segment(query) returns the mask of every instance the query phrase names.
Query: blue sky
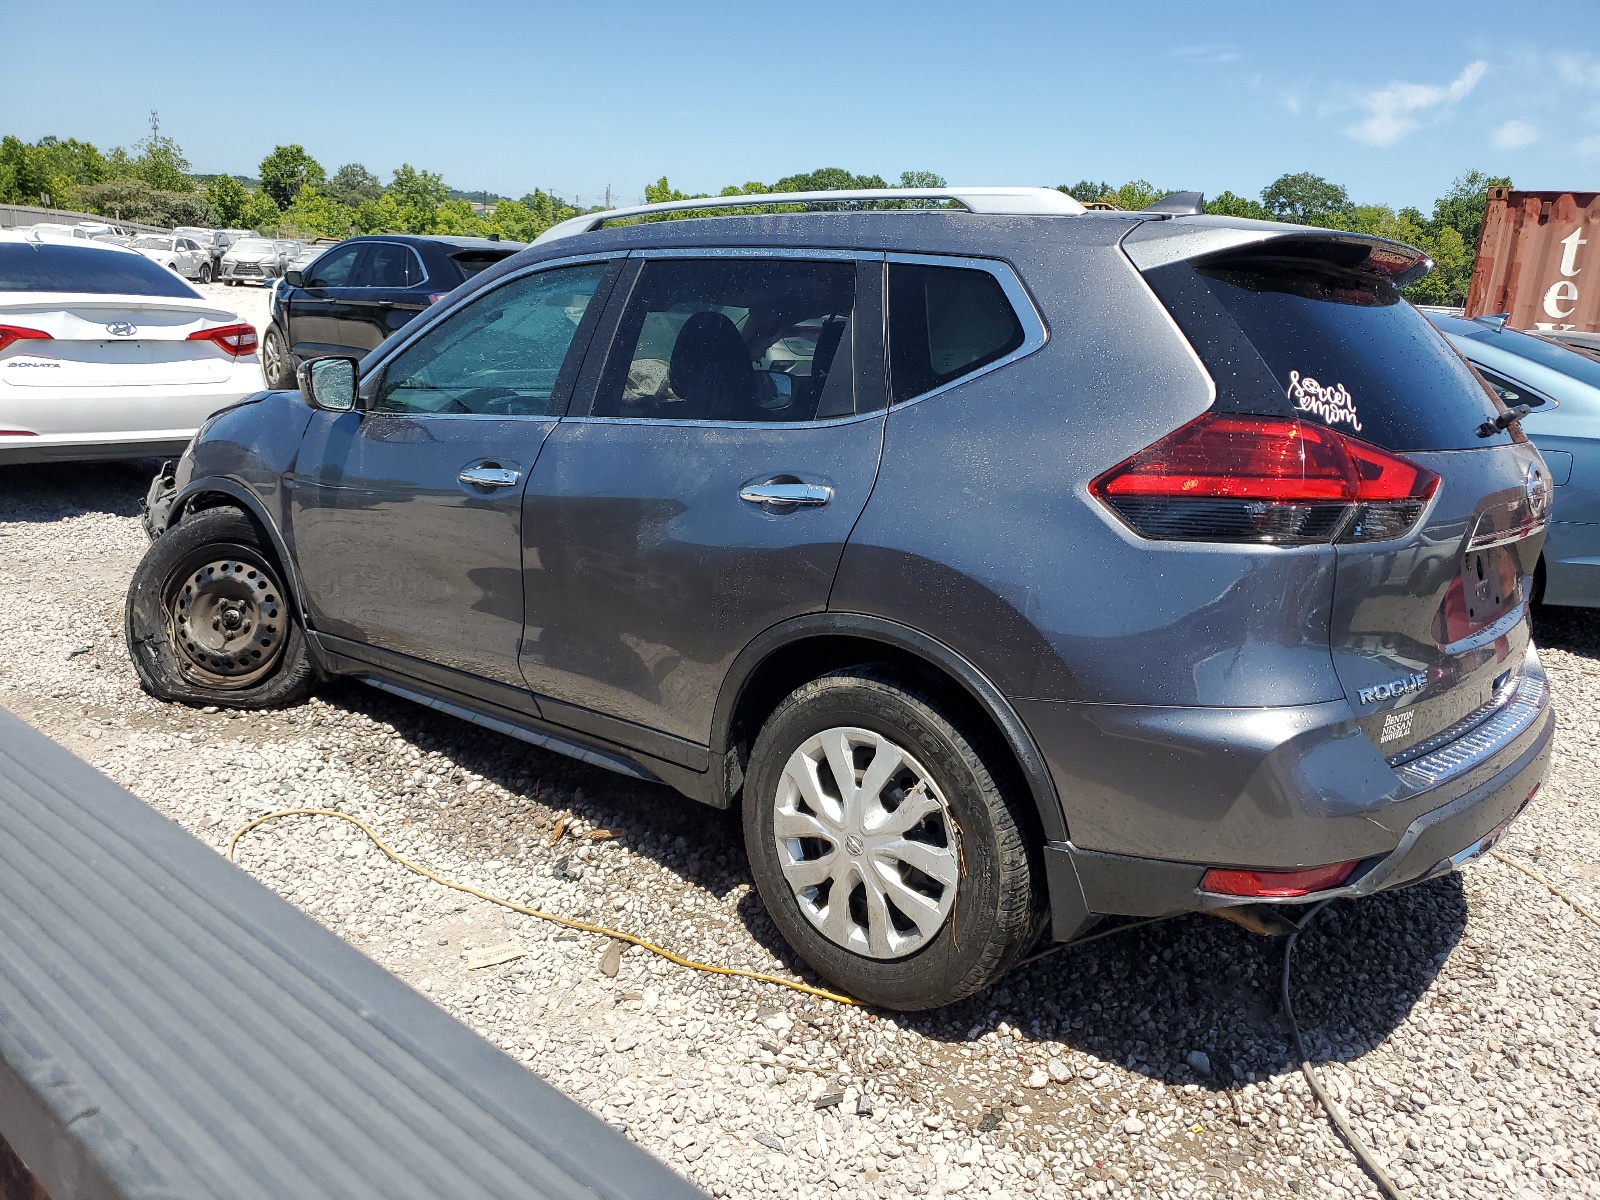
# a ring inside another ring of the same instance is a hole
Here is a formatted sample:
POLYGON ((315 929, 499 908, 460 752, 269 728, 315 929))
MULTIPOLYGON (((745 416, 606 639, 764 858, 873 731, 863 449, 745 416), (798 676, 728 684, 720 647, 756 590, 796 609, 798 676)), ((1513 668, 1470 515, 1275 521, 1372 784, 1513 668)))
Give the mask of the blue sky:
POLYGON ((520 195, 538 185, 594 204, 609 185, 616 202, 638 201, 645 183, 664 175, 692 192, 829 165, 893 177, 906 168, 935 170, 955 182, 997 184, 1147 179, 1161 186, 1254 194, 1284 171, 1312 170, 1348 187, 1355 200, 1425 207, 1465 168, 1510 175, 1523 188, 1600 189, 1600 5, 1580 1, 1519 20, 1502 4, 989 3, 883 0, 770 4, 615 0, 607 5, 391 0, 384 3, 283 0, 265 9, 178 3, 146 5, 125 20, 96 5, 64 0, 8 12, 0 90, 0 132, 86 137, 104 148, 141 138, 152 108, 199 171, 250 173, 275 143, 300 142, 329 169, 357 160, 385 177, 402 162, 442 173, 453 186, 520 195))

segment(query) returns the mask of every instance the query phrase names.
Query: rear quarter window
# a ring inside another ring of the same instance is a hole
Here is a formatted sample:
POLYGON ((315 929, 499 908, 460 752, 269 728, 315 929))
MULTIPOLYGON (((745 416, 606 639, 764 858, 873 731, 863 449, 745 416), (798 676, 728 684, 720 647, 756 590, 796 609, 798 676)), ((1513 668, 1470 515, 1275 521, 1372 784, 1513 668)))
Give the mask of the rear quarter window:
POLYGON ((499 252, 491 251, 460 251, 450 256, 460 269, 464 279, 469 279, 508 257, 516 251, 499 252))
POLYGON ((198 294, 171 271, 141 255, 87 246, 55 244, 9 243, 0 245, 0 292, 40 292, 154 296, 198 299, 198 294))
POLYGON ((916 397, 975 372, 1023 347, 1025 331, 999 281, 990 272, 970 268, 891 263, 889 271, 890 372, 892 399, 897 403, 916 397))

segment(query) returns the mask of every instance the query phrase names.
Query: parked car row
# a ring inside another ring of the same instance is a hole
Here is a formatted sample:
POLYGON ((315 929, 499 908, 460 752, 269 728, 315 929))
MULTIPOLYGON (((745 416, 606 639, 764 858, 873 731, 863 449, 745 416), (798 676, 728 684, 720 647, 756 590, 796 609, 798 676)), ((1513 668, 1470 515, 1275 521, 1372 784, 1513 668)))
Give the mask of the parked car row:
MULTIPOLYGON (((1400 294, 1428 265, 1418 250, 1359 234, 1194 216, 1196 202, 1147 213, 1093 212, 1051 189, 949 189, 942 208, 606 222, 671 214, 674 204, 577 217, 525 249, 393 236, 352 239, 285 275, 266 334, 275 382, 294 369, 301 389, 263 392, 211 419, 148 494, 149 548, 127 596, 128 650, 149 693, 185 704, 254 707, 293 702, 320 676, 346 676, 742 815, 754 881, 776 926, 821 979, 870 1003, 922 1009, 973 995, 1048 940, 1069 941, 1104 917, 1213 912, 1255 929, 1289 929, 1278 907, 1368 896, 1445 873, 1490 848, 1540 789, 1555 722, 1527 615, 1556 489, 1549 469, 1503 400, 1400 294)), ((1542 375, 1526 383, 1574 412, 1579 404, 1542 375)), ((829 195, 830 200, 905 201, 904 192, 829 195)))

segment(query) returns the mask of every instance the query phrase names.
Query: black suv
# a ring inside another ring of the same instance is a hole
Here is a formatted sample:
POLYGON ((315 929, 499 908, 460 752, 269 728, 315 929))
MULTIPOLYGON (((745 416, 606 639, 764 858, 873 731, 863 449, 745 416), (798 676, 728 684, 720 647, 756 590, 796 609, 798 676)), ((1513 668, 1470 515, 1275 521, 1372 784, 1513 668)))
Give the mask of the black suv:
POLYGON ((526 247, 521 243, 475 238, 388 234, 352 238, 333 246, 302 270, 288 270, 274 291, 270 321, 263 338, 262 363, 269 387, 294 388, 296 365, 322 356, 363 355, 468 279, 526 247))
POLYGON ((795 211, 660 221, 673 207, 585 215, 475 279, 367 357, 319 357, 300 368, 301 391, 269 393, 214 417, 148 499, 151 546, 130 587, 126 629, 133 662, 150 693, 195 705, 267 706, 300 699, 318 676, 348 676, 532 743, 742 811, 753 876, 773 920, 821 977, 865 1000, 904 1009, 942 1004, 982 989, 1047 935, 1071 940, 1101 916, 1216 911, 1257 930, 1286 926, 1272 906, 1367 895, 1446 872, 1489 846, 1538 789, 1551 751, 1549 688, 1529 638, 1526 598, 1552 495, 1541 459, 1509 413, 1398 290, 1429 266, 1418 250, 1361 235, 1171 212, 1088 212, 1058 191, 975 189, 820 196, 886 211, 795 211))

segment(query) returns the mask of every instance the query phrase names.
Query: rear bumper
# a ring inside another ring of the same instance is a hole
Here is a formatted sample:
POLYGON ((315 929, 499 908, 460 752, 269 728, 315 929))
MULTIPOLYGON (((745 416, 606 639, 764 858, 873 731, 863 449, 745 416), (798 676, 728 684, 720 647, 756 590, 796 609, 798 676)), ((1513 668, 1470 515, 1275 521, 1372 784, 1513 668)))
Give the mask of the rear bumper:
MULTIPOLYGON (((1488 849, 1531 798, 1548 771, 1555 720, 1547 701, 1490 756, 1463 756, 1463 773, 1409 798, 1405 808, 1411 819, 1378 849, 1342 841, 1337 826, 1309 815, 1302 817, 1303 854, 1299 866, 1361 860, 1346 885, 1300 897, 1271 900, 1272 904, 1306 904, 1330 898, 1363 897, 1442 875, 1488 849)), ((1209 866, 1249 866, 1236 859, 1196 863, 1089 850, 1068 841, 1046 844, 1045 857, 1055 937, 1066 941, 1099 915, 1155 917, 1263 903, 1259 898, 1228 896, 1202 891, 1200 882, 1209 866)), ((1268 869, 1282 869, 1280 863, 1261 864, 1268 869)), ((1464 746, 1472 735, 1459 739, 1464 746)))

